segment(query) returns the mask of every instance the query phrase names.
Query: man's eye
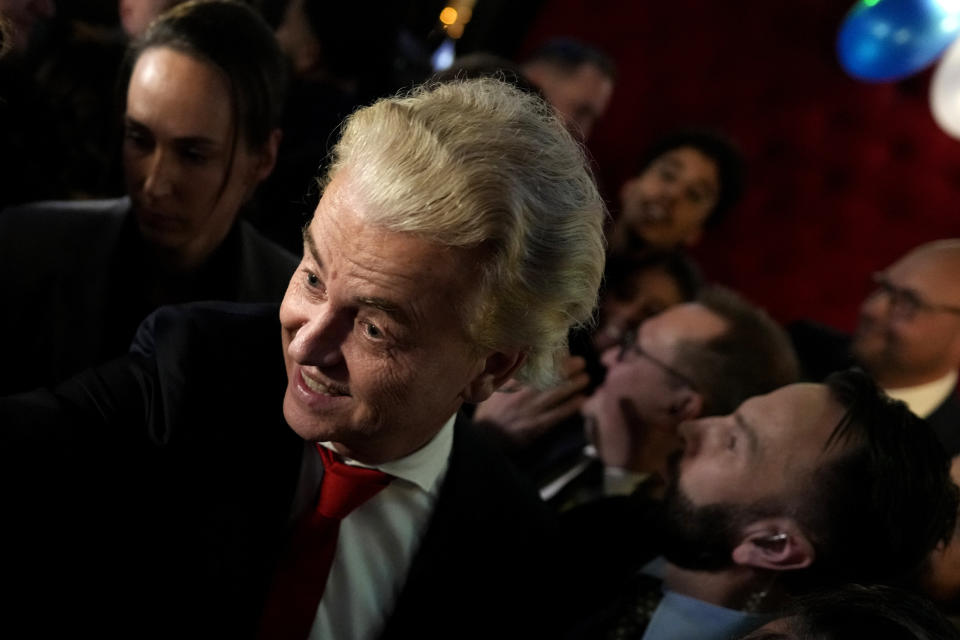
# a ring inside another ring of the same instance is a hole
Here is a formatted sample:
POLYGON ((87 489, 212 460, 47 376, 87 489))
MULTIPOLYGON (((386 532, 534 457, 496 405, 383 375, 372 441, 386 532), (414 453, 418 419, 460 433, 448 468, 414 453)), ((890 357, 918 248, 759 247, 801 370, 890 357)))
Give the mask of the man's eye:
POLYGON ((372 324, 368 323, 362 323, 362 329, 367 337, 374 339, 381 339, 384 335, 382 331, 376 326, 372 324))
POLYGON ((312 272, 308 272, 306 278, 308 285, 312 287, 318 287, 320 284, 320 280, 318 276, 312 272))

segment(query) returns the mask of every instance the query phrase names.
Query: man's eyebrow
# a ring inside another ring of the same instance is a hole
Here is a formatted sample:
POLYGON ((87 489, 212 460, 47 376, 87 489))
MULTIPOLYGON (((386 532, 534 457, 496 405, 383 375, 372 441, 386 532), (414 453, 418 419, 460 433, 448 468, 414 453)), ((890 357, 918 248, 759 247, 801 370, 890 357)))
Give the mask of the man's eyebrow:
POLYGON ((311 256, 318 265, 323 265, 319 255, 317 247, 310 231, 310 222, 304 225, 302 232, 304 244, 311 256))
POLYGON ((359 297, 355 299, 360 305, 374 308, 383 312, 390 316, 396 320, 405 323, 407 320, 407 314, 399 304, 383 298, 377 297, 359 297))
MULTIPOLYGON (((384 312, 398 321, 406 323, 408 319, 408 315, 400 305, 394 302, 384 298, 373 296, 356 297, 355 301, 360 305, 373 308, 384 312)), ((310 232, 310 223, 303 226, 302 233, 305 247, 319 267, 322 264, 316 244, 310 232)))
POLYGON ((735 423, 736 425, 746 438, 751 452, 754 453, 758 450, 758 441, 756 431, 738 411, 734 415, 735 423))

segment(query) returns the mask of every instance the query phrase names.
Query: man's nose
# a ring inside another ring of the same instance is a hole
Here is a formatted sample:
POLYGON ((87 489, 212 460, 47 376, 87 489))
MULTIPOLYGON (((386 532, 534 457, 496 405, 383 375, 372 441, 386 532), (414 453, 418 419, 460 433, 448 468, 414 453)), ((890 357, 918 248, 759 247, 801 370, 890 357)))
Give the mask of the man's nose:
POLYGON ((601 356, 601 362, 609 369, 615 367, 619 361, 619 356, 621 349, 620 344, 616 344, 604 350, 601 356))
POLYGON ((702 444, 704 437, 704 431, 707 426, 707 422, 703 420, 688 420, 679 424, 677 428, 677 433, 684 443, 683 450, 684 455, 690 456, 696 454, 702 444))
POLYGON ((881 289, 877 289, 869 294, 861 306, 861 316, 866 317, 872 320, 878 320, 885 317, 891 313, 895 305, 893 297, 887 292, 881 289))
POLYGON ((353 325, 352 319, 341 317, 327 307, 320 313, 314 315, 298 328, 290 343, 288 350, 295 361, 301 364, 323 367, 329 367, 338 364, 343 360, 342 347, 353 325))

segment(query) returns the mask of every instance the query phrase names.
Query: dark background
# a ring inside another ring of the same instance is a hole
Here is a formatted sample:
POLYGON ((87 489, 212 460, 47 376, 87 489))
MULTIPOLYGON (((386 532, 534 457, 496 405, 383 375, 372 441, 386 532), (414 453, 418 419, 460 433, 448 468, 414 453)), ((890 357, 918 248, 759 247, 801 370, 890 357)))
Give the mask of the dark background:
MULTIPOLYGON (((749 164, 746 197, 723 224, 710 232, 694 253, 710 278, 737 288, 784 322, 807 316, 848 330, 854 325, 857 308, 869 285, 869 275, 919 243, 939 237, 960 236, 960 145, 935 125, 928 107, 929 70, 896 84, 871 85, 849 78, 840 67, 835 52, 835 36, 852 0, 807 0, 800 2, 741 0, 736 2, 617 0, 479 0, 458 48, 459 54, 484 49, 518 59, 551 36, 571 36, 601 47, 615 59, 620 74, 609 112, 599 123, 588 146, 595 159, 600 184, 615 213, 618 187, 633 172, 641 148, 673 129, 697 124, 723 130, 740 143, 749 164)), ((433 44, 440 41, 435 21, 444 1, 406 0, 406 23, 411 33, 433 44)), ((63 16, 98 8, 104 16, 116 15, 116 0, 70 0, 58 2, 63 16)))

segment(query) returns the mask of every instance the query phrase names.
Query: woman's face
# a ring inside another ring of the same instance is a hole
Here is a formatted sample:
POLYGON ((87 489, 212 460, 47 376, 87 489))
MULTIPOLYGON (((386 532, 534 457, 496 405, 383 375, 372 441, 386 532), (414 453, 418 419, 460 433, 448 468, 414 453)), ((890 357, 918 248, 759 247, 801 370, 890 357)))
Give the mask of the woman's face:
POLYGON ((240 135, 236 135, 231 100, 226 79, 217 68, 194 57, 167 47, 155 47, 143 52, 134 66, 127 94, 123 158, 127 187, 142 236, 157 249, 167 263, 177 269, 191 269, 204 261, 220 244, 233 224, 239 209, 257 185, 272 170, 275 148, 273 139, 262 151, 250 151, 240 135))
POLYGON ((668 249, 693 245, 699 240, 705 221, 717 203, 720 189, 719 173, 715 161, 693 147, 680 147, 669 151, 658 157, 638 176, 626 182, 621 190, 622 211, 618 224, 627 226, 631 235, 642 239, 646 245, 668 249))

